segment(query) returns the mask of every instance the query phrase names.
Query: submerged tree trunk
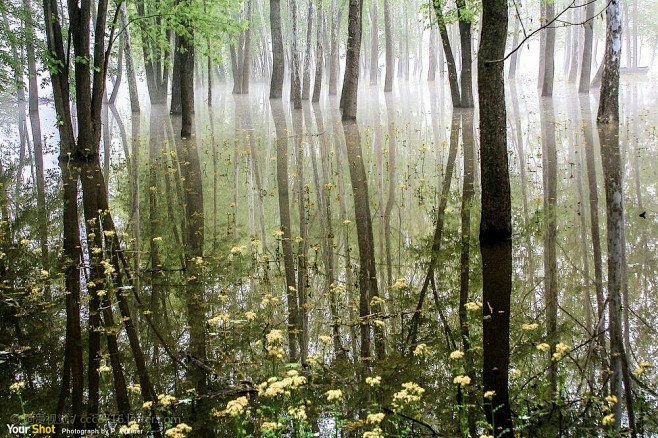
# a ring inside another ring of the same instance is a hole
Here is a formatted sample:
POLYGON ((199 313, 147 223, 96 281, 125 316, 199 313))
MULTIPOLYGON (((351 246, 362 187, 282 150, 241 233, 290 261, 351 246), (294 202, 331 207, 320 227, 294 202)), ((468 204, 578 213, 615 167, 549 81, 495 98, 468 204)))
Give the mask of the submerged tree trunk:
POLYGON ((625 395, 629 425, 632 437, 636 434, 632 391, 628 364, 624 346, 621 295, 625 268, 623 188, 623 175, 619 142, 619 95, 621 39, 622 33, 620 17, 620 0, 611 0, 606 9, 606 46, 597 120, 603 165, 606 203, 608 261, 608 282, 610 353, 610 364, 612 371, 610 378, 611 393, 620 401, 611 408, 614 415, 614 427, 617 431, 621 425, 622 415, 622 381, 625 395))
POLYGON ((549 376, 549 387, 546 395, 548 403, 555 402, 557 395, 557 365, 552 359, 555 349, 557 330, 557 323, 558 301, 556 244, 557 228, 556 216, 557 202, 557 154, 555 134, 555 116, 552 98, 540 98, 541 135, 542 143, 542 171, 543 189, 544 245, 543 249, 544 259, 544 299, 546 310, 546 326, 547 339, 551 346, 548 352, 549 376))
POLYGON ((478 64, 478 86, 480 113, 480 138, 482 203, 481 210, 480 240, 483 268, 482 278, 483 284, 483 391, 495 391, 489 402, 484 404, 488 422, 495 425, 493 436, 514 437, 509 400, 508 382, 509 374, 509 334, 512 282, 512 236, 510 186, 508 165, 504 73, 504 64, 498 60, 504 57, 507 28, 508 9, 506 0, 483 0, 481 36, 478 64))

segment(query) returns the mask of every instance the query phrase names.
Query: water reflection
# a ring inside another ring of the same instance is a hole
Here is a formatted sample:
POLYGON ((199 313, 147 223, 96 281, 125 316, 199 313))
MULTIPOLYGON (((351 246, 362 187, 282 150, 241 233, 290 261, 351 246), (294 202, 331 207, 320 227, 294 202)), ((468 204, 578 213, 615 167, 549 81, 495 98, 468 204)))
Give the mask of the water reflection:
MULTIPOLYGON (((655 346, 651 327, 655 320, 655 196, 655 115, 647 111, 648 101, 632 84, 623 85, 624 120, 637 122, 638 129, 622 124, 618 155, 608 154, 602 163, 589 96, 567 92, 539 101, 533 87, 510 87, 508 123, 514 230, 513 243, 484 249, 481 261, 476 234, 480 196, 477 115, 469 111, 452 112, 441 87, 412 84, 386 96, 371 88, 361 90, 359 124, 341 124, 335 96, 293 111, 286 100, 268 100, 266 86, 252 83, 250 95, 233 95, 219 84, 211 110, 202 102, 197 106, 195 136, 180 140, 180 120, 169 116, 167 107, 154 105, 140 117, 127 117, 129 107, 108 107, 105 132, 101 167, 117 229, 123 234, 122 253, 134 274, 131 285, 145 307, 130 303, 127 316, 133 317, 154 394, 174 393, 185 399, 186 390, 217 395, 211 399, 180 407, 202 418, 214 407, 220 408, 239 391, 253 391, 253 386, 269 378, 277 353, 264 336, 274 328, 285 333, 283 358, 276 360, 276 374, 285 372, 285 363, 303 359, 320 390, 310 398, 319 406, 314 418, 322 417, 325 390, 341 387, 351 412, 366 410, 368 387, 358 382, 363 361, 387 383, 376 395, 386 407, 402 383, 413 381, 425 388, 425 408, 417 415, 445 435, 460 433, 462 425, 473 434, 482 433, 476 421, 484 419, 480 389, 483 339, 481 313, 467 310, 482 292, 482 277, 495 278, 513 291, 511 302, 489 302, 494 310, 511 306, 510 355, 500 358, 498 373, 510 373, 509 393, 513 410, 521 415, 547 411, 527 390, 539 382, 549 382, 546 399, 574 402, 582 418, 564 407, 563 433, 574 433, 580 427, 599 428, 599 412, 579 401, 586 390, 602 394, 609 385, 602 330, 609 319, 604 286, 612 279, 619 282, 626 329, 627 354, 632 364, 653 357, 655 346), (610 249, 599 236, 606 227, 599 191, 611 184, 610 173, 618 175, 619 192, 628 210, 623 235, 628 269, 614 278, 606 270, 610 249), (558 341, 577 348, 559 364, 550 360, 558 341), (470 388, 454 385, 453 377, 464 374, 473 379, 470 388), (451 351, 465 351, 463 361, 449 360, 451 351), (542 327, 532 331, 522 327, 535 323, 542 327), (535 348, 548 342, 548 353, 535 348)), ((121 371, 127 384, 140 381, 136 362, 114 360, 131 346, 123 331, 115 337, 91 334, 92 369, 105 354, 114 374, 121 371)), ((101 298, 83 305, 83 326, 101 330, 118 325, 125 312, 117 307, 114 316, 101 298)), ((93 372, 90 398, 126 410, 142 403, 122 395, 101 379, 95 387, 93 372)), ((98 168, 83 168, 86 193, 95 193, 98 168)), ((35 367, 33 372, 55 381, 58 370, 35 367)), ((2 344, 15 344, 15 331, 3 327, 2 344)), ((84 224, 91 247, 102 232, 84 224)), ((84 268, 82 281, 104 275, 93 268, 84 268)), ((38 329, 19 324, 24 340, 38 329)), ((3 202, 4 217, 13 215, 13 202, 3 202)), ((12 267, 3 263, 3 278, 12 278, 12 267)), ((51 187, 46 196, 52 206, 57 195, 51 187)), ((231 435, 222 419, 214 427, 231 435)), ((65 298, 72 313, 79 300, 65 298)), ((3 171, 8 167, 11 155, 2 157, 3 171)), ((49 401, 37 401, 47 410, 49 401)))

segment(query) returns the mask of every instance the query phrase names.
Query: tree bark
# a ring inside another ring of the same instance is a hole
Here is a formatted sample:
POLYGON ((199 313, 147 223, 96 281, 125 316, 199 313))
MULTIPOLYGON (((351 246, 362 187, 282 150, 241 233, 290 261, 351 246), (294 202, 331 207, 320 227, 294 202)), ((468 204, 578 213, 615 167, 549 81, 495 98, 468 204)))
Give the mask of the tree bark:
POLYGON ((359 64, 361 47, 362 31, 362 20, 363 0, 349 0, 348 37, 347 42, 346 65, 340 104, 343 120, 352 120, 356 119, 357 109, 357 101, 359 74, 359 64))
POLYGON ((321 94, 321 90, 323 77, 323 68, 324 50, 323 45, 324 23, 323 4, 321 0, 318 0, 317 9, 316 55, 316 62, 313 94, 312 98, 312 102, 319 102, 321 94))
POLYGON ((307 23, 306 46, 304 58, 304 63, 302 87, 302 100, 310 100, 311 63, 312 30, 313 20, 313 0, 309 0, 308 5, 307 23))
POLYGON ((392 91, 393 82, 395 70, 395 61, 393 53, 393 36, 390 0, 384 0, 384 10, 385 32, 385 53, 386 71, 384 91, 388 93, 392 91))
MULTIPOLYGON (((550 26, 542 31, 545 32, 545 45, 543 55, 544 69, 541 96, 552 96, 553 92, 555 64, 554 58, 555 48, 555 27, 550 26)), ((544 7, 546 12, 545 17, 546 23, 551 22, 555 16, 555 5, 553 1, 549 0, 540 0, 545 3, 544 7)))
POLYGON ((493 436, 514 437, 508 390, 510 302, 512 283, 511 209, 507 146, 504 76, 504 63, 496 61, 504 57, 507 29, 508 9, 506 0, 484 0, 483 5, 480 47, 478 57, 478 86, 480 113, 480 164, 482 195, 480 239, 483 269, 483 391, 495 391, 489 403, 485 403, 485 410, 488 422, 494 425, 493 436))
POLYGON ((372 1, 371 18, 371 42, 370 65, 370 85, 377 85, 379 74, 379 38, 378 15, 377 1, 372 1))
POLYGON ((458 8, 459 27, 461 54, 461 73, 460 80, 461 84, 460 103, 459 107, 470 108, 474 107, 472 85, 472 53, 471 30, 471 24, 470 20, 466 15, 466 4, 465 0, 456 0, 456 4, 458 8))
POLYGON ((273 61, 272 68, 272 73, 270 85, 270 99, 277 99, 282 97, 282 93, 284 78, 284 57, 283 42, 281 26, 281 13, 280 0, 270 0, 270 23, 272 43, 272 57, 273 61))
POLYGON ((434 1, 434 8, 444 53, 447 65, 449 82, 453 108, 460 108, 461 102, 459 83, 455 63, 455 61, 443 13, 441 0, 434 1))
POLYGON ((593 24, 593 19, 595 11, 595 2, 590 2, 586 7, 586 22, 584 25, 584 40, 581 65, 581 71, 579 85, 579 92, 584 93, 589 92, 592 61, 592 48, 594 36, 593 24))

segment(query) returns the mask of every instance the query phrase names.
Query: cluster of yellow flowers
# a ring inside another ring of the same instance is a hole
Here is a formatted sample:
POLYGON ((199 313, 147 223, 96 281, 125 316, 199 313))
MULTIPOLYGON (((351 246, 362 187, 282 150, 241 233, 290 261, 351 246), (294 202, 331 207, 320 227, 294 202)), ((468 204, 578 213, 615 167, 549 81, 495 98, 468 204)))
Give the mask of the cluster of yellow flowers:
POLYGON ((426 344, 422 343, 421 343, 414 349, 413 354, 415 356, 423 356, 429 353, 430 349, 429 348, 426 344))
POLYGON ((242 245, 238 246, 233 246, 235 247, 231 248, 230 253, 234 255, 236 254, 240 254, 241 255, 245 253, 247 249, 246 245, 242 245))
POLYGON ((476 311, 481 309, 483 305, 481 302, 469 302, 464 305, 464 306, 467 310, 472 311, 476 311))
POLYGON ((97 370, 99 373, 103 373, 108 372, 111 370, 109 366, 105 365, 101 365, 97 370))
POLYGON ((522 325, 522 329, 526 331, 533 331, 539 328, 539 324, 537 323, 531 323, 529 324, 525 323, 522 325))
POLYGON ((331 343, 332 339, 332 337, 327 335, 320 335, 319 338, 320 341, 326 344, 327 344, 331 343))
POLYGON ((135 421, 131 421, 126 425, 121 425, 118 432, 121 434, 125 435, 130 434, 134 434, 140 430, 139 428, 139 424, 135 421))
POLYGON ((13 383, 9 387, 10 391, 15 392, 19 392, 23 390, 25 386, 25 382, 21 381, 13 383))
POLYGON ((384 435, 382 430, 378 426, 371 431, 365 431, 362 437, 365 438, 384 438, 384 435))
POLYGON ((130 392, 136 394, 140 394, 141 392, 141 385, 139 384, 132 384, 134 385, 129 385, 127 388, 130 392))
POLYGON ((606 415, 602 418, 602 422, 603 426, 610 426, 614 425, 615 419, 614 414, 611 413, 611 414, 606 415))
POLYGON ((175 438, 185 438, 186 433, 190 432, 192 429, 191 427, 184 423, 180 423, 173 428, 172 428, 166 431, 165 434, 166 437, 175 438))
POLYGON ((173 396, 168 394, 161 394, 157 396, 158 400, 158 403, 162 406, 167 407, 173 404, 177 401, 176 397, 173 396))
POLYGON ((261 425, 261 429, 267 432, 273 433, 277 431, 279 429, 283 428, 282 424, 278 422, 265 422, 261 425))
POLYGON ((402 290, 407 288, 409 286, 404 278, 399 278, 401 279, 397 279, 394 284, 390 287, 393 290, 402 290))
POLYGON ((255 312, 254 312, 249 311, 245 312, 245 318, 248 320, 246 321, 251 321, 255 319, 257 315, 256 314, 255 312))
POLYGON ((243 414, 248 404, 248 399, 243 396, 228 402, 225 409, 222 411, 218 411, 213 408, 212 414, 217 417, 224 416, 239 416, 243 414))
POLYGON ((153 402, 151 401, 146 401, 148 402, 144 402, 142 406, 142 409, 147 410, 152 408, 153 404, 153 402))
POLYGON ((634 370, 634 374, 638 376, 639 376, 644 373, 646 368, 650 368, 651 366, 651 364, 647 361, 643 360, 639 362, 638 366, 639 367, 634 370))
POLYGON ((454 378, 453 381, 454 384, 458 384, 464 386, 468 385, 471 383, 471 379, 469 376, 465 375, 459 375, 454 378))
POLYGON ((366 377, 365 381, 366 383, 367 384, 372 387, 378 386, 381 384, 381 380, 382 380, 381 376, 376 376, 374 377, 366 377))
POLYGON ((273 343, 282 341, 283 337, 283 334, 281 330, 273 329, 266 335, 266 339, 268 343, 273 343))
POLYGON ((366 423, 369 424, 380 424, 383 420, 385 418, 385 414, 383 413, 377 413, 373 414, 368 414, 367 416, 366 423))
POLYGON ((341 390, 339 389, 337 390, 328 390, 325 394, 327 398, 328 401, 334 401, 334 400, 338 401, 342 399, 343 398, 343 394, 341 390))
POLYGON ((288 413, 295 419, 301 421, 306 420, 307 418, 306 407, 305 405, 301 405, 297 407, 292 406, 288 409, 288 413))
POLYGON ((536 345, 536 349, 542 352, 545 352, 549 350, 550 349, 550 345, 546 343, 541 343, 536 345))
POLYGON ((464 352, 463 352, 459 350, 454 350, 456 351, 451 352, 449 357, 450 357, 451 360, 458 360, 464 357, 464 352))
POLYGON ((291 394, 291 390, 297 389, 301 386, 307 383, 306 377, 299 375, 298 371, 294 370, 288 370, 286 377, 280 380, 276 377, 272 377, 266 381, 257 386, 259 396, 275 397, 281 395, 289 396, 291 394))
POLYGON ((571 347, 561 342, 557 344, 556 343, 555 349, 556 347, 556 351, 552 356, 552 361, 559 361, 565 354, 571 350, 571 347))
POLYGON ((110 275, 114 273, 116 271, 115 270, 111 263, 105 260, 102 260, 101 263, 103 265, 104 269, 104 274, 106 275, 110 275))
POLYGON ((400 409, 404 408, 407 404, 414 403, 420 401, 422 395, 426 390, 417 384, 413 382, 408 382, 403 384, 402 385, 403 389, 393 395, 393 405, 395 409, 400 409))

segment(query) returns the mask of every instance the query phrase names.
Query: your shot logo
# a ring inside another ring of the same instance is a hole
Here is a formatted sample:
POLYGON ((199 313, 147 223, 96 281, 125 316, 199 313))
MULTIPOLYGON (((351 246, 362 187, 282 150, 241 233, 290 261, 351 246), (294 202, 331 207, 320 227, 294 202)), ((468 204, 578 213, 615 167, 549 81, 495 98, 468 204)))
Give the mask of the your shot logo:
POLYGON ((8 428, 9 434, 15 435, 22 434, 51 434, 55 433, 55 425, 48 425, 34 424, 29 426, 25 425, 15 425, 5 424, 8 428))

